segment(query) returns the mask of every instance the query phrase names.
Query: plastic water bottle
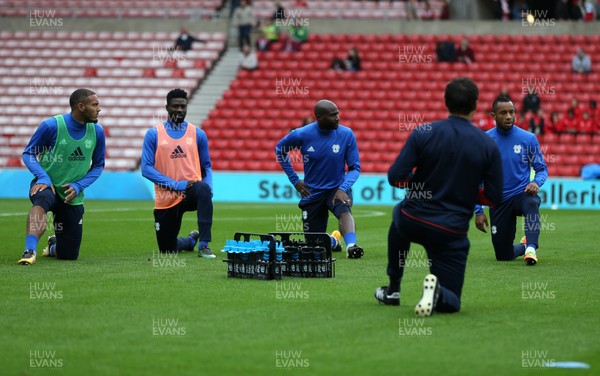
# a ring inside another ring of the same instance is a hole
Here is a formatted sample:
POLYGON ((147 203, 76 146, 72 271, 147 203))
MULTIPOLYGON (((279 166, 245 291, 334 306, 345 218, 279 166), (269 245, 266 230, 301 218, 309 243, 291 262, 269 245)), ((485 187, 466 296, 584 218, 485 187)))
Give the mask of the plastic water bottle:
POLYGON ((279 243, 276 243, 276 261, 280 262, 283 260, 283 256, 284 248, 281 242, 277 242, 279 243))

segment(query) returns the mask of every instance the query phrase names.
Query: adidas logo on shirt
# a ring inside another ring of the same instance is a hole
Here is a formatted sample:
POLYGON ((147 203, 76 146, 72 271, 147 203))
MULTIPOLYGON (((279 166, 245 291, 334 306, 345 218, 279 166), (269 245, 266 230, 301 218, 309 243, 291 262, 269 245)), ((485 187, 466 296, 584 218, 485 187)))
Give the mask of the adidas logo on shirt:
POLYGON ((170 157, 171 159, 180 158, 187 158, 187 157, 180 145, 178 145, 171 154, 170 157))
POLYGON ((313 152, 316 150, 311 146, 306 150, 309 152, 313 152))
POLYGON ((77 147, 71 154, 68 159, 70 161, 84 161, 85 159, 85 158, 82 151, 80 147, 77 147))

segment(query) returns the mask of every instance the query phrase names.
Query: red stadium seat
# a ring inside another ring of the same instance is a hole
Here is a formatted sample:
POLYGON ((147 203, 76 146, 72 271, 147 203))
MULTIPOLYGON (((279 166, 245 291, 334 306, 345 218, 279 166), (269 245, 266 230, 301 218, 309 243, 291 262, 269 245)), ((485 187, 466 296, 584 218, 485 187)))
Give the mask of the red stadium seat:
POLYGON ((559 139, 557 134, 546 133, 540 140, 540 144, 550 144, 557 143, 559 139))
POLYGON ((593 139, 592 135, 588 134, 577 134, 575 138, 575 142, 579 144, 591 144, 593 139))
POLYGON ((567 144, 575 142, 575 136, 571 134, 561 134, 559 137, 559 141, 564 144, 567 144))

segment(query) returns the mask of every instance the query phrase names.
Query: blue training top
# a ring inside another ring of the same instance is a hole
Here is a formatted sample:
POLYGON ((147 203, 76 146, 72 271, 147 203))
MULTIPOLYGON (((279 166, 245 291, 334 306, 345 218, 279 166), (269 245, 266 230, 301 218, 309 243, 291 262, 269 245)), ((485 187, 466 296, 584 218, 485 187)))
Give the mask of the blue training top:
MULTIPOLYGON (((53 116, 43 121, 34 133, 23 153, 22 160, 27 167, 37 179, 37 184, 44 184, 50 186, 52 183, 50 178, 40 164, 36 157, 44 151, 46 151, 55 146, 58 126, 57 121, 53 116)), ((92 155, 92 164, 87 174, 79 180, 70 184, 78 194, 97 180, 104 168, 106 148, 105 147, 105 137, 103 127, 97 123, 95 124, 96 138, 96 146, 92 155)), ((70 113, 62 114, 69 134, 74 139, 78 140, 84 137, 86 130, 86 124, 80 123, 74 119, 70 113)))
POLYGON ((345 192, 349 191, 360 175, 360 168, 359 153, 355 136, 350 128, 341 125, 335 130, 321 130, 316 121, 301 128, 294 130, 278 142, 275 149, 277 160, 287 175, 291 183, 295 186, 300 179, 294 171, 287 154, 294 149, 299 149, 301 153, 304 167, 304 181, 312 195, 301 199, 308 200, 325 191, 337 188, 345 192), (348 172, 344 172, 347 164, 348 172))
MULTIPOLYGON (((532 180, 540 187, 544 184, 548 177, 548 170, 539 144, 535 135, 518 127, 514 124, 511 129, 507 131, 500 129, 496 127, 485 132, 496 142, 500 150, 504 180, 503 196, 502 203, 517 195, 524 192, 526 187, 531 181, 531 167, 535 172, 535 178, 532 180)), ((476 206, 475 211, 476 215, 482 214, 483 210, 480 206, 476 206)))

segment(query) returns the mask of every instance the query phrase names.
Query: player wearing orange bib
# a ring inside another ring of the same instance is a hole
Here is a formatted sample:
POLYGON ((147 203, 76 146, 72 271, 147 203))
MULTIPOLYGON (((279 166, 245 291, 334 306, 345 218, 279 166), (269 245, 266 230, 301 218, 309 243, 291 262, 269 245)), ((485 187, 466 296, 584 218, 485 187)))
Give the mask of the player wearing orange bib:
POLYGON ((182 250, 192 250, 198 242, 199 257, 216 258, 207 244, 211 241, 211 233, 213 209, 212 198, 212 170, 208 148, 208 141, 205 132, 185 120, 187 109, 187 93, 179 88, 168 92, 166 108, 168 115, 168 120, 155 126, 146 132, 143 146, 141 167, 143 176, 153 182, 155 187, 155 229, 160 252, 178 252, 182 250), (197 211, 198 230, 194 230, 186 237, 178 237, 183 215, 187 211, 197 211))

